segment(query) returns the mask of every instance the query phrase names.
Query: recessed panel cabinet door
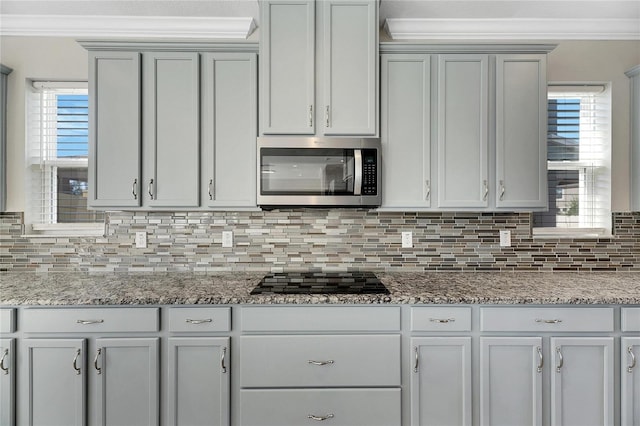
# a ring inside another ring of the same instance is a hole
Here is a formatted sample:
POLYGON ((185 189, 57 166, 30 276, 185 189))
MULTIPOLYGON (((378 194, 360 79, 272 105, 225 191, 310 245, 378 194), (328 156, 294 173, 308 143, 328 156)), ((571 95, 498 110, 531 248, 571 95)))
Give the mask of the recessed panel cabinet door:
POLYGON ((640 363, 640 337, 626 337, 621 339, 621 364, 622 386, 621 399, 622 403, 621 420, 622 425, 640 425, 640 363))
POLYGON ((15 385, 16 375, 15 368, 16 364, 15 359, 16 355, 15 346, 15 339, 11 338, 0 339, 0 425, 11 425, 15 424, 15 385))
POLYGON ((144 180, 142 188, 147 204, 152 207, 197 207, 199 203, 199 71, 198 53, 154 52, 143 54, 143 92, 144 96, 143 123, 143 132, 144 180))
POLYGON ((550 338, 552 353, 554 357, 551 374, 551 425, 556 426, 583 426, 610 425, 614 424, 614 337, 579 337, 571 338, 550 338))
POLYGON ((543 368, 542 337, 482 337, 480 345, 480 424, 484 426, 542 426, 542 376, 543 368))
POLYGON ((382 207, 399 208, 430 207, 432 181, 430 163, 430 55, 381 55, 381 136, 383 168, 383 196, 382 207))
POLYGON ((315 2, 311 0, 266 0, 260 2, 261 10, 261 34, 260 47, 261 69, 261 134, 315 134, 314 116, 315 64, 315 2))
POLYGON ((489 193, 488 160, 488 55, 470 55, 440 55, 438 61, 438 121, 437 125, 438 177, 438 207, 449 208, 460 207, 483 208, 488 206, 489 193))
POLYGON ((212 207, 256 207, 256 114, 257 104, 256 69, 257 63, 255 54, 243 53, 208 53, 202 55, 202 167, 203 172, 202 193, 203 204, 212 207))
POLYGON ((21 368, 22 377, 20 385, 24 384, 20 391, 18 419, 21 425, 49 425, 70 426, 86 424, 86 398, 85 394, 86 378, 86 343, 84 339, 24 339, 21 346, 21 352, 25 362, 21 368))
POLYGON ((141 100, 140 79, 141 75, 140 54, 136 52, 119 52, 89 52, 89 133, 89 193, 88 206, 93 207, 138 207, 141 203, 141 177, 140 173, 141 137, 141 100))

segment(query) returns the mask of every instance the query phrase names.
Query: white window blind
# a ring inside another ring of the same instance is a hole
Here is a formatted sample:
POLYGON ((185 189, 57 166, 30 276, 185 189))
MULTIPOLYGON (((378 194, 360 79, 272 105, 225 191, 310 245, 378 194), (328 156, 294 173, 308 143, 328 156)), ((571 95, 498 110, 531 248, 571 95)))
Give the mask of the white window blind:
POLYGON ((582 232, 588 234, 600 235, 609 233, 611 226, 611 98, 608 83, 595 85, 550 85, 548 93, 548 129, 547 148, 548 154, 549 212, 534 213, 534 234, 582 232))
POLYGON ((32 231, 70 230, 75 231, 100 228, 94 224, 103 222, 103 213, 87 210, 88 171, 88 98, 86 82, 33 82, 28 86, 27 101, 27 196, 26 220, 32 231))

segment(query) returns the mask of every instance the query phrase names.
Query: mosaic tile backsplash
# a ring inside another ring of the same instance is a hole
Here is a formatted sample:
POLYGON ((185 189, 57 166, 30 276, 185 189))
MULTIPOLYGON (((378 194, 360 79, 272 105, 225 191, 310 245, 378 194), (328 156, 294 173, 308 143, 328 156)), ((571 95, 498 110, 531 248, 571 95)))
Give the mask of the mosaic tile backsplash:
POLYGON ((640 213, 613 213, 613 237, 593 239, 571 238, 535 239, 531 237, 531 213, 432 213, 382 212, 352 209, 301 209, 251 212, 111 212, 106 215, 105 235, 101 237, 25 237, 22 213, 0 213, 0 271, 79 271, 102 272, 165 271, 224 272, 235 271, 342 270, 367 269, 377 271, 475 271, 488 270, 523 271, 527 270, 640 271, 640 213), (234 231, 234 248, 221 248, 222 230, 234 231), (136 248, 134 241, 136 231, 148 232, 147 249, 136 248), (499 247, 499 230, 511 230, 512 247, 499 247), (414 248, 401 248, 401 231, 412 231, 414 248))

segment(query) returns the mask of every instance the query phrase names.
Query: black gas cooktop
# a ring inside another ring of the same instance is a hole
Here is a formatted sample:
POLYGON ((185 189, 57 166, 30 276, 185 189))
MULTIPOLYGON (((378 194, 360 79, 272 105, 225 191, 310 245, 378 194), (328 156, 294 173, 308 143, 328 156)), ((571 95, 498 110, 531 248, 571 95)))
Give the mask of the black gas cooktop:
POLYGON ((251 292, 252 295, 269 294, 389 294, 388 290, 372 272, 284 272, 267 274, 251 292))

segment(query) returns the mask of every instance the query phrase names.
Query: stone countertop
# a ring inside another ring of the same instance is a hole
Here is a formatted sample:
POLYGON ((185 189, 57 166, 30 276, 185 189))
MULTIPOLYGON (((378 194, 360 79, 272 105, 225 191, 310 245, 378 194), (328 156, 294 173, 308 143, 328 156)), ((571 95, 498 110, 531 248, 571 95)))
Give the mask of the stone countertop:
POLYGON ((18 273, 0 273, 0 306, 113 305, 148 305, 247 304, 640 304, 640 273, 626 272, 597 273, 565 272, 381 272, 376 273, 390 291, 388 295, 249 295, 250 291, 257 285, 264 273, 108 273, 18 273))

